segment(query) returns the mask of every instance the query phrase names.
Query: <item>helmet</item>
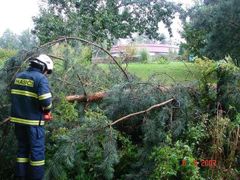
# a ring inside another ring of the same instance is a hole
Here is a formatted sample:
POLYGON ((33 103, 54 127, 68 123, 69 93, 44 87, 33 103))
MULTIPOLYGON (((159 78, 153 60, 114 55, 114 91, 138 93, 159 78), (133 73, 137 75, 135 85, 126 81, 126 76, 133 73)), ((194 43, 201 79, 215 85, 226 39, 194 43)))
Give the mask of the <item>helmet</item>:
POLYGON ((42 66, 43 68, 44 71, 46 67, 47 73, 47 74, 51 74, 53 69, 53 62, 50 57, 44 54, 40 54, 39 56, 29 61, 32 63, 34 63, 42 66))

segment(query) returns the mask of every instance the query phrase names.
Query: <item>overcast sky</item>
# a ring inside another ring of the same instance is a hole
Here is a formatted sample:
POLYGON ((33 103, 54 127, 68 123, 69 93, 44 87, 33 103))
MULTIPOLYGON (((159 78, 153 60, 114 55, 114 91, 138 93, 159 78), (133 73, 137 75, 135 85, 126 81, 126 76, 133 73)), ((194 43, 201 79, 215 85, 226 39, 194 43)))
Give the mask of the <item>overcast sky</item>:
POLYGON ((9 29, 14 32, 19 34, 20 33, 24 30, 28 29, 28 28, 32 27, 33 23, 32 20, 32 16, 33 16, 37 15, 38 11, 38 0, 1 0, 0 3, 0 36, 7 29, 9 29))
MULTIPOLYGON (((0 37, 6 29, 9 29, 15 33, 19 34, 23 31, 29 28, 33 27, 32 17, 37 15, 39 11, 39 0, 1 0, 0 3, 0 37)), ((190 6, 193 2, 195 0, 171 0, 173 1, 182 3, 186 6, 190 6)), ((173 25, 173 30, 175 35, 179 29, 179 23, 181 22, 177 22, 173 25)), ((179 39, 178 35, 177 34, 174 38, 179 39)))

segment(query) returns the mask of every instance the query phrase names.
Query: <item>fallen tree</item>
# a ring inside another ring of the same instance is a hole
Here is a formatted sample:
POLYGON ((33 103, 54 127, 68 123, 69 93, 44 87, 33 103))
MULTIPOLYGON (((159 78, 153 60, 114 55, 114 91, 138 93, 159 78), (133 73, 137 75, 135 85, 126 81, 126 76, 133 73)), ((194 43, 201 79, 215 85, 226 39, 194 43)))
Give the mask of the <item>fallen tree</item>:
POLYGON ((74 95, 66 96, 66 100, 69 102, 75 102, 73 101, 84 102, 94 102, 102 100, 105 96, 106 98, 107 93, 105 92, 95 92, 97 93, 93 93, 88 95, 74 95))

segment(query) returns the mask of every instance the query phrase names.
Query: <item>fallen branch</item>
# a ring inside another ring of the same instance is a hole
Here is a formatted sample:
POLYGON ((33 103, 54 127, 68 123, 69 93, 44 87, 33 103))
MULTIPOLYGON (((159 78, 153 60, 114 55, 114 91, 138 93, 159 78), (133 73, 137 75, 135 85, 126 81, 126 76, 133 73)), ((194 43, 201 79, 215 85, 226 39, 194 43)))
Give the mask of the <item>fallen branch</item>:
POLYGON ((47 48, 48 46, 48 48, 58 43, 69 40, 74 40, 89 44, 90 45, 98 48, 104 52, 109 56, 122 72, 128 81, 129 81, 129 78, 127 74, 123 69, 119 63, 117 61, 111 54, 111 53, 99 45, 87 40, 81 38, 75 37, 60 37, 59 39, 55 40, 54 40, 43 45, 38 48, 42 49, 47 48))
POLYGON ((82 87, 84 92, 84 95, 87 96, 86 89, 85 91, 84 85, 81 78, 79 74, 77 74, 77 76, 82 87))
POLYGON ((156 108, 158 108, 171 102, 175 100, 173 97, 172 99, 170 99, 164 102, 157 104, 154 105, 145 110, 130 114, 119 119, 115 121, 108 125, 108 126, 112 126, 122 121, 134 116, 146 113, 156 108))
POLYGON ((58 60, 64 61, 64 59, 60 57, 55 56, 53 55, 47 54, 48 56, 55 59, 60 59, 58 60))
POLYGON ((97 92, 97 93, 86 95, 88 96, 82 95, 74 95, 66 96, 66 100, 69 102, 75 102, 73 101, 84 102, 94 102, 102 100, 105 96, 106 98, 106 94, 108 93, 104 92, 97 92))
POLYGON ((1 126, 9 121, 10 121, 10 117, 7 118, 0 123, 0 127, 1 126))

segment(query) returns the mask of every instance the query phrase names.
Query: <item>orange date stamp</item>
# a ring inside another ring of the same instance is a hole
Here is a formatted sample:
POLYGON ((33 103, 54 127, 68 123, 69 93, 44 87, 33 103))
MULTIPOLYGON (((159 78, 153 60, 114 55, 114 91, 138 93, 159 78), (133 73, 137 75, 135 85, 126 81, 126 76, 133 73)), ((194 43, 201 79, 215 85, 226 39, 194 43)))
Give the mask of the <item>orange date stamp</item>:
POLYGON ((213 168, 217 166, 217 161, 215 160, 199 160, 189 161, 184 159, 180 161, 181 166, 186 166, 190 164, 192 165, 192 164, 197 167, 208 167, 213 168))

